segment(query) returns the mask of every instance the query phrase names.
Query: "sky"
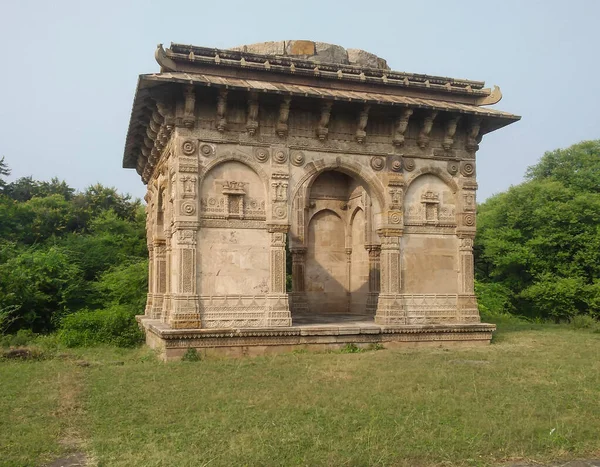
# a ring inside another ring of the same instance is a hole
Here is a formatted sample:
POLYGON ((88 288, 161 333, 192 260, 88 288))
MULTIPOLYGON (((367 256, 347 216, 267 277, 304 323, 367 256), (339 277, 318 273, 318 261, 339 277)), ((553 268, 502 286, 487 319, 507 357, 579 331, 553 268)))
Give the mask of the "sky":
POLYGON ((494 108, 521 115, 523 120, 485 136, 477 155, 478 195, 479 201, 521 182, 527 167, 536 163, 544 152, 586 140, 600 138, 600 36, 598 32, 600 0, 404 1, 312 1, 293 2, 271 1, 126 1, 0 1, 0 39, 4 46, 0 77, 0 152, 12 170, 11 180, 28 175, 43 181, 56 176, 79 190, 98 182, 142 198, 146 189, 134 169, 122 169, 123 148, 138 75, 159 71, 153 55, 157 44, 174 42, 221 48, 263 41, 301 39, 333 43, 348 48, 361 48, 386 59, 393 70, 486 81, 486 86, 500 85, 504 97, 494 108))

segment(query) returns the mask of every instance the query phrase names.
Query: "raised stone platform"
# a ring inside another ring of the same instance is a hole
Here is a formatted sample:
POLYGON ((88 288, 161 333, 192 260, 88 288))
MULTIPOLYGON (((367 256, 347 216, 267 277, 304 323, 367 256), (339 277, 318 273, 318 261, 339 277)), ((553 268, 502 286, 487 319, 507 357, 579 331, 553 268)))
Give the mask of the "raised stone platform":
POLYGON ((173 329, 159 320, 150 319, 145 316, 139 316, 138 320, 143 327, 146 335, 146 343, 152 348, 158 351, 165 361, 176 360, 182 357, 189 348, 194 348, 203 355, 232 356, 232 357, 261 355, 288 352, 296 350, 322 351, 339 349, 348 344, 354 344, 359 347, 367 347, 374 344, 380 344, 387 348, 408 347, 443 347, 485 345, 489 344, 496 326, 492 324, 481 323, 465 324, 446 324, 383 326, 374 323, 373 318, 365 315, 321 314, 293 316, 293 326, 287 327, 252 329, 173 329))

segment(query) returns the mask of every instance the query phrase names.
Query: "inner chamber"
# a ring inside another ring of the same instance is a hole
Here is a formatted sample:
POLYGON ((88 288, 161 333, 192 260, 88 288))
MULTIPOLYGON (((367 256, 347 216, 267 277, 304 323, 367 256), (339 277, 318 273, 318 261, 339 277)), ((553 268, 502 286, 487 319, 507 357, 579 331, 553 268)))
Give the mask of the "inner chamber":
POLYGON ((369 255, 367 249, 373 242, 372 215, 368 193, 356 179, 344 173, 336 171, 326 171, 319 175, 310 188, 308 208, 308 220, 304 283, 309 315, 335 314, 374 315, 376 309, 368 306, 369 301, 369 255))

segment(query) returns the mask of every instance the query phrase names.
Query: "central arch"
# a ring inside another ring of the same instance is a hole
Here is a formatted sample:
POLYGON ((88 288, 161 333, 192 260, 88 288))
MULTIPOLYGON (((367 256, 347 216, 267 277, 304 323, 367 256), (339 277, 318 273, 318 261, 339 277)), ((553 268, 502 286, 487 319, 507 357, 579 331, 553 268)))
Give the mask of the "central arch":
POLYGON ((312 322, 326 322, 342 315, 373 319, 375 311, 372 298, 379 290, 371 290, 374 281, 370 280, 373 273, 368 251, 380 243, 376 231, 376 216, 381 212, 382 194, 373 180, 368 181, 352 167, 336 166, 321 167, 306 174, 294 190, 291 244, 295 265, 292 269, 292 319, 306 318, 312 322))

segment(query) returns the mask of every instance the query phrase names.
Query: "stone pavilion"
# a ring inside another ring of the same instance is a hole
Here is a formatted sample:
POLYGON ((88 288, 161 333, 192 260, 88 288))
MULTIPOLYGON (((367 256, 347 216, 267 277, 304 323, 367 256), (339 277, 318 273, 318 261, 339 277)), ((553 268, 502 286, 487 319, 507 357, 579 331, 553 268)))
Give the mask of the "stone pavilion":
POLYGON ((518 116, 489 108, 501 99, 501 90, 484 88, 484 82, 391 71, 385 60, 365 51, 312 41, 281 41, 242 46, 226 50, 177 44, 165 49, 160 44, 154 54, 161 72, 139 76, 124 153, 123 167, 136 169, 147 188, 147 236, 149 255, 149 287, 145 312, 139 318, 149 345, 160 350, 165 359, 178 358, 190 347, 209 353, 244 355, 304 348, 325 348, 346 345, 469 345, 489 343, 494 326, 480 322, 474 290, 473 243, 476 219, 476 154, 483 136, 518 120, 518 116), (292 286, 286 283, 286 265, 292 286))

